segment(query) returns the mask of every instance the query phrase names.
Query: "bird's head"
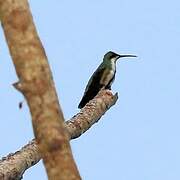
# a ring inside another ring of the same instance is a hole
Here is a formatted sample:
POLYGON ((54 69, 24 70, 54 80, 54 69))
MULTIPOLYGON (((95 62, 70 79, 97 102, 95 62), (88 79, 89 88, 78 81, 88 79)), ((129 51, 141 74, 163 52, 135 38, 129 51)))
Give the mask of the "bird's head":
POLYGON ((120 55, 114 52, 110 51, 108 52, 104 55, 103 61, 107 61, 116 62, 119 58, 128 57, 138 57, 135 55, 120 55))

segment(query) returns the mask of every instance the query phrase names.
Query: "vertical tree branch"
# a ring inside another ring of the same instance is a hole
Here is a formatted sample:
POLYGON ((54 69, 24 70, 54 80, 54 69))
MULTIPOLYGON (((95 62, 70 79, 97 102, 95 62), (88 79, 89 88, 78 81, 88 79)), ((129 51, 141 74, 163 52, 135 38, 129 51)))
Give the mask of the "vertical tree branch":
POLYGON ((63 114, 59 105, 50 70, 45 52, 37 34, 29 8, 28 2, 25 0, 0 0, 0 16, 3 28, 13 62, 15 66, 17 74, 19 78, 19 82, 15 84, 16 88, 23 93, 28 103, 31 113, 34 132, 38 145, 43 160, 50 180, 54 180, 58 179, 65 180, 70 180, 81 179, 72 156, 71 149, 69 143, 68 135, 65 130, 63 114))

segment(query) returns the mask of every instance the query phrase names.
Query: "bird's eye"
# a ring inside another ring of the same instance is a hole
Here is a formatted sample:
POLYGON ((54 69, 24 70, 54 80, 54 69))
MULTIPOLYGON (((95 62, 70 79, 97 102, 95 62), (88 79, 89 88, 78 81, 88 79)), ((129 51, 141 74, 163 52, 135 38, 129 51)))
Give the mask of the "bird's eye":
POLYGON ((117 56, 115 54, 111 54, 110 57, 110 59, 115 58, 117 56))

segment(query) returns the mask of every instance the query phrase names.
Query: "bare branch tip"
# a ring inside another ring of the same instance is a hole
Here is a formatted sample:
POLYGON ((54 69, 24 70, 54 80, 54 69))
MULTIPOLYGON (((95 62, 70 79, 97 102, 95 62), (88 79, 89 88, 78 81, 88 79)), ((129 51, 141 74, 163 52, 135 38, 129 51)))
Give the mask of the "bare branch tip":
POLYGON ((22 84, 19 80, 18 82, 11 84, 13 85, 16 90, 17 88, 17 90, 22 92, 23 89, 22 84))
POLYGON ((114 95, 114 99, 117 100, 118 98, 118 93, 117 91, 114 95))
POLYGON ((111 105, 111 106, 115 105, 118 99, 118 93, 116 92, 113 96, 113 101, 111 105))

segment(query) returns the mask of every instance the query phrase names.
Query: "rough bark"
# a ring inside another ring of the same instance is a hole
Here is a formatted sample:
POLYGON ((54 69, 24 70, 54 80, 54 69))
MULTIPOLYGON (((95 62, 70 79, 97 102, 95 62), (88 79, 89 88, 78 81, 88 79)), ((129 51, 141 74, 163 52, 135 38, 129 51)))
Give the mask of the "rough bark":
POLYGON ((22 92, 26 99, 31 113, 34 132, 43 161, 45 165, 49 180, 54 180, 58 179, 65 180, 76 180, 81 179, 75 163, 72 154, 69 142, 68 135, 65 130, 63 114, 60 107, 56 93, 52 76, 44 49, 37 34, 27 0, 0 0, 0 16, 2 25, 8 45, 13 62, 15 66, 16 72, 19 78, 19 82, 14 85, 21 92, 22 92))
POLYGON ((117 92, 114 96, 111 91, 107 90, 101 90, 93 100, 92 100, 88 103, 86 105, 77 115, 73 116, 70 120, 66 121, 65 127, 66 126, 69 133, 70 139, 73 139, 78 137, 89 129, 94 123, 98 122, 98 121, 107 110, 115 104, 118 98, 117 92))
MULTIPOLYGON (((79 137, 95 123, 96 123, 107 110, 116 103, 117 99, 117 94, 113 95, 110 91, 106 90, 104 90, 99 92, 97 96, 86 105, 77 115, 73 116, 70 120, 66 121, 66 125, 65 123, 66 128, 69 133, 69 137, 72 139, 79 137)), ((41 158, 41 156, 39 152, 38 147, 34 139, 31 142, 15 153, 11 154, 6 157, 3 158, 0 162, 0 179, 7 180, 13 179, 14 180, 19 180, 22 176, 25 171, 26 170, 38 162, 41 158)))
POLYGON ((2 158, 2 160, 0 160, 0 180, 18 180, 22 179, 25 170, 37 163, 40 159, 40 155, 37 144, 36 144, 35 140, 33 140, 30 142, 17 152, 9 154, 8 156, 2 158))

